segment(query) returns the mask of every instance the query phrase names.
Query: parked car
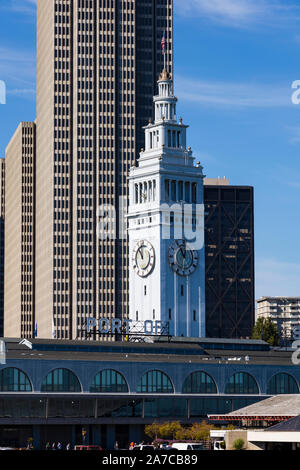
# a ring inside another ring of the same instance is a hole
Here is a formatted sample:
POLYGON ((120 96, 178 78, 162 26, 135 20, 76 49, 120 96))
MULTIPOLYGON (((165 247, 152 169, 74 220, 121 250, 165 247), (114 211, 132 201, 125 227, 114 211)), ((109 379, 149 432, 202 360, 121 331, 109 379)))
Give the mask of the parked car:
POLYGON ((193 442, 189 443, 184 443, 176 442, 172 444, 172 449, 181 450, 206 450, 202 443, 195 443, 193 442))
POLYGON ((152 445, 148 444, 148 445, 141 444, 139 445, 134 446, 132 450, 135 451, 154 451, 155 449, 156 448, 152 445))
POLYGON ((75 451, 79 450, 90 451, 100 451, 102 450, 101 446, 95 445, 75 445, 74 448, 75 451))
POLYGON ((216 450, 220 451, 225 450, 225 442, 224 440, 222 441, 214 441, 214 444, 213 449, 216 450))

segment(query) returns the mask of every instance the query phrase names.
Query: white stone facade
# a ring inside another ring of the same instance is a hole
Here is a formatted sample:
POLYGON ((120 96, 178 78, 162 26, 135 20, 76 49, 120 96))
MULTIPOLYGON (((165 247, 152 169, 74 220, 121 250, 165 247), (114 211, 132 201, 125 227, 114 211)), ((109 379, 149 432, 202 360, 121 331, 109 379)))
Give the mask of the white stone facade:
POLYGON ((191 149, 186 147, 186 125, 176 119, 176 105, 177 99, 173 94, 173 83, 168 73, 164 70, 159 79, 159 95, 154 97, 155 111, 155 122, 145 127, 145 149, 141 153, 136 167, 131 168, 129 179, 129 190, 130 196, 128 213, 129 247, 130 251, 129 284, 130 319, 134 321, 156 321, 169 322, 169 331, 172 336, 205 337, 205 279, 203 181, 204 176, 199 161, 195 167, 191 149), (197 228, 196 244, 192 245, 186 243, 192 240, 188 233, 197 228), (189 208, 192 212, 185 212, 189 208))

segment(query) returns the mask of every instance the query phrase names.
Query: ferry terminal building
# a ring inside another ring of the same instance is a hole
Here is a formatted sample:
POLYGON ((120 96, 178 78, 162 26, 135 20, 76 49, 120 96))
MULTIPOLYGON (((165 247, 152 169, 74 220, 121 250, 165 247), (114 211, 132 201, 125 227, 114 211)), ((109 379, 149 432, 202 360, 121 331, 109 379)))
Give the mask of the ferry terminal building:
POLYGON ((24 447, 29 437, 33 437, 35 449, 43 449, 47 442, 82 444, 85 433, 85 444, 99 444, 104 448, 112 449, 116 440, 122 448, 127 448, 129 442, 145 440, 144 427, 148 423, 178 420, 183 424, 198 422, 209 414, 226 414, 269 397, 280 394, 299 394, 300 371, 298 366, 292 364, 291 352, 271 347, 262 340, 242 340, 187 338, 155 338, 153 343, 41 340, 35 339, 22 345, 20 339, 2 339, 2 358, 0 365, 0 445, 24 447))

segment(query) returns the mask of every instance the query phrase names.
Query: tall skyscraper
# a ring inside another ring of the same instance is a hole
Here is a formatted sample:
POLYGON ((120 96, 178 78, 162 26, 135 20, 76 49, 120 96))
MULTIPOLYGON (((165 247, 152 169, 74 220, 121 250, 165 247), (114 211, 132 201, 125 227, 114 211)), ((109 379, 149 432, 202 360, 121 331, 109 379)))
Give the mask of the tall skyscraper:
POLYGON ((170 72, 173 68, 173 0, 38 0, 37 33, 37 150, 36 173, 36 315, 39 337, 80 338, 88 317, 123 318, 128 316, 128 240, 98 240, 96 233, 98 207, 112 204, 119 212, 119 196, 128 196, 128 173, 144 143, 143 126, 153 117, 152 98, 156 91, 156 82, 163 65, 161 40, 165 32, 167 47, 166 61, 170 72))
POLYGON ((35 209, 35 123, 29 122, 21 122, 7 147, 5 160, 6 172, 5 202, 6 208, 5 233, 5 280, 4 285, 5 289, 4 302, 4 333, 6 337, 33 337, 35 321, 34 278, 34 265, 35 231, 34 223, 35 209))
POLYGON ((5 240, 4 235, 5 211, 5 160, 2 158, 0 158, 0 337, 3 337, 4 327, 4 244, 5 240))
POLYGON ((205 223, 206 279, 206 333, 207 337, 243 338, 251 336, 254 324, 255 310, 254 285, 254 225, 253 202, 253 188, 245 186, 230 186, 228 180, 218 179, 207 179, 204 181, 205 223))

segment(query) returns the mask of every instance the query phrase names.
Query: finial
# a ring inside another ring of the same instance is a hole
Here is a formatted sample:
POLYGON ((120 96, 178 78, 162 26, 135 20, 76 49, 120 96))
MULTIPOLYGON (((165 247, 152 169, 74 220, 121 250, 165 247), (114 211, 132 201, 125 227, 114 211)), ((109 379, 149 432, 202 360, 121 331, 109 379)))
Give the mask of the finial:
POLYGON ((161 74, 160 74, 158 82, 159 81, 166 81, 171 80, 171 76, 169 72, 164 68, 161 74))

